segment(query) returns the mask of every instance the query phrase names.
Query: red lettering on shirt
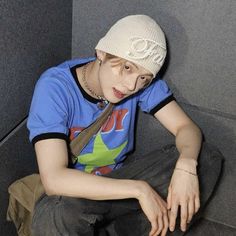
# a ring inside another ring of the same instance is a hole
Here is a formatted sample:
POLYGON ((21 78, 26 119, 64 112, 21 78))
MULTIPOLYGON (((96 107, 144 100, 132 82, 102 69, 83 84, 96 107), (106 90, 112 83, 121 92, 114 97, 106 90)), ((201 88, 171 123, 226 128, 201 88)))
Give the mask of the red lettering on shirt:
MULTIPOLYGON (((114 110, 110 117, 102 127, 101 130, 103 132, 110 132, 114 127, 115 125, 115 130, 118 131, 123 130, 123 122, 125 117, 128 112, 128 109, 123 109, 119 110, 114 110)), ((82 131, 82 130, 86 128, 87 127, 74 127, 70 128, 70 140, 72 140, 78 135, 76 134, 82 131)))
POLYGON ((122 109, 120 110, 114 110, 112 114, 105 124, 102 127, 101 131, 104 132, 108 132, 112 130, 115 124, 115 130, 118 131, 123 129, 123 121, 125 116, 128 112, 128 109, 122 109))
POLYGON ((73 127, 71 128, 70 129, 70 138, 69 136, 70 140, 73 140, 75 137, 76 136, 78 135, 75 135, 75 133, 80 132, 85 128, 79 127, 73 127))

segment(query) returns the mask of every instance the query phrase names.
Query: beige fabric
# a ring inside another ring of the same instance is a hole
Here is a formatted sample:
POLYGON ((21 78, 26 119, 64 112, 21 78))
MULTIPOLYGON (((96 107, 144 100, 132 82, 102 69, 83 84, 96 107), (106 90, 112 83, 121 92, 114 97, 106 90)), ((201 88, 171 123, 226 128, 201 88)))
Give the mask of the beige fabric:
POLYGON ((19 236, 31 236, 30 228, 33 210, 34 208, 34 204, 43 193, 44 191, 43 186, 41 182, 39 174, 33 174, 22 178, 14 182, 8 189, 9 195, 10 195, 8 208, 7 213, 7 221, 13 221, 17 230, 19 236))
POLYGON ((166 56, 166 42, 164 34, 160 27, 153 19, 146 15, 131 15, 123 18, 116 22, 110 29, 103 38, 102 37, 95 48, 110 54, 126 59, 139 65, 149 71, 155 76, 158 72, 163 64, 166 56))

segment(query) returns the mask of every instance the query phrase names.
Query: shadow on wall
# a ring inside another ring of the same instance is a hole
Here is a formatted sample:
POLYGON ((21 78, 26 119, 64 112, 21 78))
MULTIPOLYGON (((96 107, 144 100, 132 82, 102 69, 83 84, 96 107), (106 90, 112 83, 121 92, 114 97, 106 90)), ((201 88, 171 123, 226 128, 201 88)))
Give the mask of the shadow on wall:
POLYGON ((24 122, 21 127, 5 142, 2 145, 0 149, 0 155, 1 159, 0 172, 1 187, 0 192, 0 209, 1 207, 0 216, 0 235, 12 235, 10 236, 16 235, 14 225, 11 223, 6 221, 6 215, 8 204, 9 197, 8 190, 9 185, 18 179, 30 174, 38 172, 38 167, 36 161, 35 153, 33 147, 28 139, 28 131, 24 122))
POLYGON ((209 219, 223 223, 236 228, 235 222, 236 222, 235 208, 236 210, 235 192, 234 194, 236 183, 236 172, 235 168, 236 164, 236 161, 234 157, 236 152, 236 138, 235 134, 236 132, 235 123, 235 119, 229 119, 219 115, 211 114, 196 108, 197 107, 192 108, 187 105, 183 106, 183 107, 186 112, 201 129, 204 135, 206 142, 212 144, 218 148, 224 157, 224 166, 223 166, 221 179, 218 184, 217 189, 214 195, 205 212, 205 217, 209 219))
MULTIPOLYGON (((169 19, 168 21, 160 22, 160 24, 165 32, 167 44, 167 56, 164 64, 162 68, 158 74, 162 77, 160 78, 166 79, 173 92, 176 97, 176 98, 181 97, 181 100, 182 98, 181 93, 179 91, 171 79, 172 78, 168 79, 168 71, 171 67, 171 72, 172 74, 180 70, 186 63, 186 56, 188 52, 189 43, 188 42, 188 37, 184 28, 175 16, 172 16, 165 12, 165 18, 163 19, 169 19), (175 24, 172 23, 174 22, 175 24)), ((186 99, 183 98, 183 100, 187 103, 188 103, 186 99)))

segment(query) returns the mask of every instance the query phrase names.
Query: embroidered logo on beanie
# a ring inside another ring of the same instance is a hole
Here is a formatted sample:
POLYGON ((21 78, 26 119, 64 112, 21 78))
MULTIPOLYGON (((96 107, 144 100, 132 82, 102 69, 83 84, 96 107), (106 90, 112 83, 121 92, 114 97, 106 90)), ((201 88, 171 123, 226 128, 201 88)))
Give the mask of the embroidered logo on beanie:
POLYGON ((130 59, 138 60, 140 59, 144 59, 148 57, 152 57, 152 61, 157 64, 161 66, 163 63, 165 58, 163 50, 166 50, 165 46, 163 46, 159 44, 155 41, 150 39, 138 37, 133 37, 128 40, 131 42, 130 49, 130 51, 127 51, 126 54, 130 59))

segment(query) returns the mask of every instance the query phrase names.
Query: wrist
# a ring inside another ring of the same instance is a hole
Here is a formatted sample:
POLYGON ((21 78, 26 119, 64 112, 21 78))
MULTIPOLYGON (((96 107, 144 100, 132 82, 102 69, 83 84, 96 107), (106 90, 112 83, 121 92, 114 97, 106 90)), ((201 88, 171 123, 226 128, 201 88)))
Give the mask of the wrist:
POLYGON ((196 160, 192 158, 188 158, 180 157, 177 162, 175 168, 183 169, 192 173, 195 174, 197 173, 197 160, 196 160))
POLYGON ((134 198, 135 198, 140 201, 141 197, 142 199, 147 192, 148 184, 148 183, 142 180, 135 180, 134 187, 134 198))
POLYGON ((194 176, 197 176, 197 173, 194 171, 192 172, 182 168, 177 168, 177 167, 173 170, 176 171, 180 171, 190 174, 194 176))

